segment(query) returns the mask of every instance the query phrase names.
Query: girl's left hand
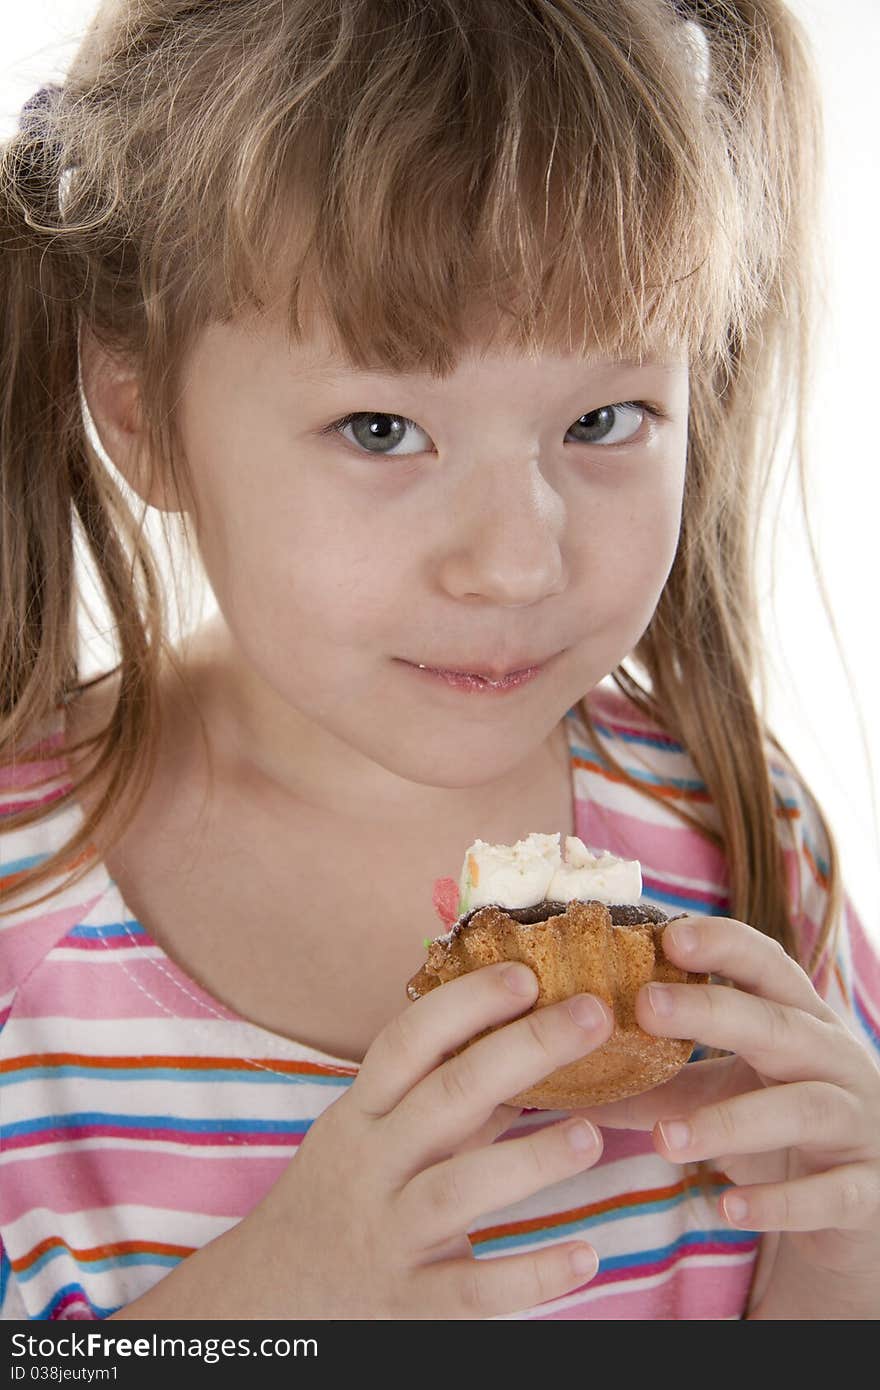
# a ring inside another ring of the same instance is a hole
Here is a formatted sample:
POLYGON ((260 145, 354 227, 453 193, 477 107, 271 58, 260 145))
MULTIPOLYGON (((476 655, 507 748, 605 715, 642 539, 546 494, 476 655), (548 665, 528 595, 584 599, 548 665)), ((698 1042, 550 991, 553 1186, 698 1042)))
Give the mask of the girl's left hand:
MULTIPOLYGON (((880 1068, 868 1051, 817 993, 802 968, 775 941, 740 921, 725 918, 689 917, 665 928, 663 943, 667 958, 682 968, 730 979, 736 987, 716 984, 648 985, 637 996, 636 1015, 640 1027, 655 1035, 692 1039, 735 1055, 688 1064, 670 1081, 638 1096, 580 1112, 602 1127, 653 1130, 655 1150, 673 1163, 713 1160, 736 1185, 723 1193, 720 1212, 736 1228, 781 1234, 773 1244, 773 1267, 799 1288, 816 1287, 817 1278, 843 1290, 858 1286, 880 1315, 880 1068)), ((760 1284, 775 1286, 776 1276, 764 1260, 760 1284)))

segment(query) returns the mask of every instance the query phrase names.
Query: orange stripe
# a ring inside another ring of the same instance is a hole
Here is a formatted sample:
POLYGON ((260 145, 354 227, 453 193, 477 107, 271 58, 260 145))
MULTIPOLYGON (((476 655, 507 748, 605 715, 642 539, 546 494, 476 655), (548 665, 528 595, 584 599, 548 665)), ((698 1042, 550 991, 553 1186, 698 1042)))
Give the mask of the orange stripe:
MULTIPOLYGON (((650 783, 650 793, 637 781, 622 777, 611 769, 573 754, 572 761, 575 766, 601 776, 610 782, 638 790, 645 790, 646 795, 655 794, 664 798, 689 801, 695 803, 709 803, 711 799, 707 789, 686 789, 664 784, 650 783)), ((798 820, 802 813, 798 807, 778 806, 776 813, 781 819, 798 820)))
POLYGON ((185 1258, 197 1248, 159 1242, 122 1241, 81 1249, 73 1247, 56 1235, 43 1240, 25 1255, 11 1261, 12 1269, 18 1273, 27 1270, 50 1249, 65 1249, 78 1261, 94 1261, 117 1255, 136 1253, 148 1253, 160 1255, 170 1255, 185 1258))
POLYGON ((833 969, 834 975, 844 1000, 851 1011, 852 1003, 848 989, 837 960, 835 958, 833 969))
MULTIPOLYGON (((651 792, 664 797, 687 800, 695 802, 708 802, 710 798, 707 790, 684 789, 661 784, 651 783, 651 792)), ((574 755, 572 759, 574 765, 601 776, 607 780, 619 785, 634 786, 636 790, 642 790, 641 786, 619 775, 611 769, 574 755)))
MULTIPOLYGON (((89 860, 97 858, 98 850, 96 844, 89 844, 72 860, 62 865, 58 873, 72 872, 89 860)), ((40 865, 33 865, 29 869, 20 871, 7 875, 0 874, 0 880, 5 891, 28 878, 33 876, 40 865)), ((45 911, 51 910, 48 906, 44 906, 45 911)))
MULTIPOLYGON (((621 1194, 590 1204, 553 1214, 481 1229, 470 1234, 469 1239, 479 1242, 544 1230, 601 1215, 614 1210, 621 1210, 649 1202, 661 1202, 683 1194, 685 1190, 697 1186, 699 1182, 699 1175, 692 1175, 671 1186, 621 1194)), ((708 1176, 711 1181, 723 1186, 729 1184, 730 1179, 720 1172, 712 1171, 708 1176)))
POLYGON ((806 842, 803 842, 803 852, 813 874, 814 879, 820 888, 827 890, 829 882, 829 877, 821 871, 817 863, 806 842))
POLYGON ((115 1070, 166 1067, 193 1070, 210 1070, 217 1069, 246 1071, 259 1070, 266 1066, 291 1074, 323 1075, 328 1074, 357 1075, 357 1068, 323 1066, 310 1062, 270 1058, 262 1059, 248 1059, 223 1057, 150 1055, 124 1056, 100 1056, 66 1053, 21 1055, 0 1062, 0 1074, 41 1066, 54 1067, 81 1065, 96 1069, 115 1070))

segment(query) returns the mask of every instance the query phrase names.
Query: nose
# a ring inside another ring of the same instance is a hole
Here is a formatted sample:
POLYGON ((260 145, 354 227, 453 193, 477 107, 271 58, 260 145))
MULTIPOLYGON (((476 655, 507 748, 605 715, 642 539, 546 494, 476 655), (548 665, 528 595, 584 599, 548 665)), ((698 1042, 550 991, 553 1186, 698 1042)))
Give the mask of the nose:
POLYGON ((565 502, 543 475, 537 459, 522 463, 480 464, 462 481, 451 511, 454 520, 451 537, 442 566, 442 582, 447 591, 456 598, 481 597, 503 606, 526 606, 563 591, 566 581, 563 541, 566 517, 565 502))

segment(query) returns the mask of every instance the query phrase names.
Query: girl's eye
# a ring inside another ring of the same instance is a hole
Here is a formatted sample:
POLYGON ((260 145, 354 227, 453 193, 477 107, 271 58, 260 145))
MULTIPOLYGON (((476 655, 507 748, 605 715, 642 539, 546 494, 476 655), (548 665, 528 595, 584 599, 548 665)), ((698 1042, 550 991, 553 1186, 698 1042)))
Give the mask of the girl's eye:
POLYGON ((626 402, 601 407, 580 417, 571 428, 578 442, 588 444, 612 445, 629 442, 638 432, 646 416, 660 418, 661 411, 642 402, 626 402))
MULTIPOLYGON (((369 452, 388 455, 397 448, 408 428, 420 432, 425 440, 430 439, 413 421, 403 417, 375 412, 356 412, 346 416, 329 427, 328 433, 340 433, 343 438, 348 438, 345 431, 350 429, 354 437, 353 442, 369 452)), ((425 445, 396 452, 393 456, 424 452, 425 445)))
MULTIPOLYGON (((331 424, 323 433, 328 434, 337 433, 368 452, 397 457, 424 452, 426 446, 417 444, 409 448, 399 448, 409 430, 414 430, 430 443, 429 436, 413 421, 405 417, 376 412, 354 412, 331 424), (346 433, 350 429, 352 438, 346 433)), ((605 446, 627 443, 637 434, 646 416, 656 419, 663 418, 663 412, 643 402, 626 402, 601 407, 580 417, 570 429, 575 432, 575 442, 605 446)))

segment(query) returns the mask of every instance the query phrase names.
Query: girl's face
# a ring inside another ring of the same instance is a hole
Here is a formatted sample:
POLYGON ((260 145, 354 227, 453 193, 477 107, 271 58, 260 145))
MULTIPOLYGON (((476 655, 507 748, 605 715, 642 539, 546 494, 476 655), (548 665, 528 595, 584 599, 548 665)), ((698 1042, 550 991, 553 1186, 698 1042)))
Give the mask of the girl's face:
POLYGON ((291 348, 281 325, 213 325, 201 336, 187 369, 180 425, 199 509, 200 551, 223 618, 254 735, 285 756, 285 767, 317 768, 325 754, 389 794, 402 783, 464 789, 502 782, 546 741, 564 713, 630 652, 647 626, 673 562, 679 530, 686 460, 688 380, 686 364, 591 362, 577 356, 467 355, 448 379, 345 371, 319 335, 291 348), (418 670, 417 666, 503 672, 550 659, 554 662, 533 681, 503 694, 462 692, 418 670))

